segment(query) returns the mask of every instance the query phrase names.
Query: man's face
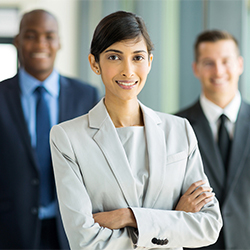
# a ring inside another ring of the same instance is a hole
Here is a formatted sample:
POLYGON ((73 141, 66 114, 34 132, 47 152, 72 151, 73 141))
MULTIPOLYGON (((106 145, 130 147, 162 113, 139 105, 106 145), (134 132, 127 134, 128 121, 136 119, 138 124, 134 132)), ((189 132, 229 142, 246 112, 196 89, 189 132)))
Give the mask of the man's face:
POLYGON ((202 90, 207 99, 211 101, 220 106, 224 106, 228 104, 234 97, 237 91, 238 87, 238 83, 239 77, 243 71, 243 58, 239 56, 235 42, 232 40, 221 40, 216 42, 203 42, 199 45, 198 50, 199 54, 198 61, 193 63, 193 70, 195 75, 200 81, 202 86, 202 90), (219 104, 224 103, 221 105, 219 104))
POLYGON ((45 79, 50 75, 53 70, 55 60, 57 52, 60 48, 60 44, 58 32, 58 25, 56 21, 53 17, 48 14, 44 12, 39 12, 35 13, 31 13, 24 17, 21 24, 20 32, 15 39, 15 45, 18 51, 19 55, 20 62, 27 72, 33 76, 41 81, 45 79))

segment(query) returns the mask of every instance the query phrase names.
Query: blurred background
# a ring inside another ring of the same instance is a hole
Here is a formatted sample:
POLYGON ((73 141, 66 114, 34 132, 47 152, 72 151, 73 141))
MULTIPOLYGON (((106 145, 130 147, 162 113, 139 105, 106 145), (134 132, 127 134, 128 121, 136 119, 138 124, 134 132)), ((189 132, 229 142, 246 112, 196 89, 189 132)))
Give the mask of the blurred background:
POLYGON ((93 32, 98 22, 109 13, 119 10, 131 11, 143 17, 145 21, 150 35, 155 47, 153 65, 146 84, 139 98, 143 103, 158 111, 173 113, 197 100, 200 92, 200 83, 192 74, 193 46, 196 36, 205 29, 221 29, 229 31, 237 38, 245 64, 245 70, 240 79, 240 88, 242 95, 246 100, 250 102, 250 70, 248 70, 250 62, 250 0, 244 0, 0 0, 0 81, 16 74, 18 63, 16 49, 12 44, 13 38, 17 33, 20 19, 24 12, 37 8, 42 8, 52 12, 58 18, 62 47, 56 59, 56 67, 61 74, 82 79, 99 88, 100 92, 104 95, 104 89, 100 77, 95 75, 90 68, 87 57, 93 32))

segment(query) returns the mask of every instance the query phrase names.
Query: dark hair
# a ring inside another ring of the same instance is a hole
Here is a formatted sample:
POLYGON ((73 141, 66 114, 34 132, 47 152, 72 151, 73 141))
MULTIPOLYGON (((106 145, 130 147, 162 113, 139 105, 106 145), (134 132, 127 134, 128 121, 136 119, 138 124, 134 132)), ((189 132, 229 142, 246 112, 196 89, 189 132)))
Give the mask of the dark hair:
POLYGON ((90 53, 94 55, 96 63, 99 62, 99 57, 102 52, 107 48, 113 44, 120 41, 131 39, 135 39, 135 42, 140 41, 141 38, 144 38, 147 46, 148 53, 150 54, 153 49, 153 44, 150 38, 145 24, 142 18, 130 12, 121 11, 117 11, 105 17, 100 21, 95 30, 92 39, 90 53))
POLYGON ((240 53, 238 43, 238 42, 234 36, 226 31, 216 30, 207 30, 200 34, 197 38, 194 45, 194 52, 195 60, 197 63, 199 56, 199 45, 204 42, 216 42, 222 40, 233 40, 235 43, 237 50, 238 56, 240 53))

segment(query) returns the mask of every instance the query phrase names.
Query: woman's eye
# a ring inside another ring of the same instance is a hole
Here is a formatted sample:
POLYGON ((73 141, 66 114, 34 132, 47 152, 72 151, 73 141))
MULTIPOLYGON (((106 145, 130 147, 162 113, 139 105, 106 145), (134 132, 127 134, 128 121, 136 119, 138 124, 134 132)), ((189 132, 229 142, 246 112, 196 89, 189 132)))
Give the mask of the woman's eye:
POLYGON ((115 55, 112 55, 107 58, 110 60, 118 60, 119 58, 119 57, 115 55))
POLYGON ((135 62, 136 61, 140 61, 144 59, 144 57, 142 56, 138 56, 134 57, 135 62))

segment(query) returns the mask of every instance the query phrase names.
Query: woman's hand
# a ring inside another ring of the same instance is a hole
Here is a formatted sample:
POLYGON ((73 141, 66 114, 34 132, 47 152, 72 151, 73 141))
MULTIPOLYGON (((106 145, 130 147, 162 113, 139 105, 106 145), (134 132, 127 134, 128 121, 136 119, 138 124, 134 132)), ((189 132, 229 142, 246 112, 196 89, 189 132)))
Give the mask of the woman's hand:
POLYGON ((206 181, 204 181, 200 180, 192 184, 187 191, 183 194, 178 203, 175 209, 175 210, 196 213, 194 212, 199 212, 202 207, 209 202, 214 199, 214 193, 212 193, 212 188, 204 186, 200 186, 206 183, 206 181))
POLYGON ((120 229, 125 227, 128 226, 132 227, 137 228, 136 220, 132 211, 130 208, 123 208, 119 209, 107 212, 101 212, 93 214, 93 217, 96 223, 100 223, 98 224, 102 227, 105 227, 111 229, 120 229))

